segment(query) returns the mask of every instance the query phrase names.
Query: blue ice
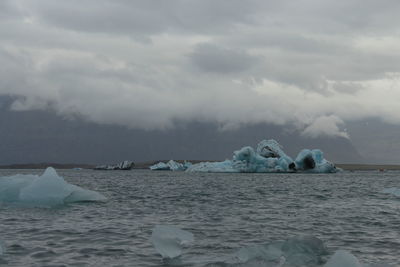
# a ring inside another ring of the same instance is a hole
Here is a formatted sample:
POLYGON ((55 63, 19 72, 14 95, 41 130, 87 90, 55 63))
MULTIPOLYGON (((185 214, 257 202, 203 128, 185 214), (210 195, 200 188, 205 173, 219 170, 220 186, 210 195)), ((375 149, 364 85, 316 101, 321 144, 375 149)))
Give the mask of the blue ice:
POLYGON ((185 171, 192 172, 226 172, 255 173, 278 172, 303 172, 326 173, 333 173, 339 171, 334 164, 325 159, 322 151, 317 149, 311 150, 305 149, 300 152, 294 160, 284 152, 282 146, 276 141, 272 139, 268 140, 262 140, 257 146, 256 150, 249 146, 244 147, 234 152, 231 160, 228 159, 222 162, 202 162, 191 166, 185 171))
POLYGON ((48 167, 41 176, 35 175, 17 175, 6 177, 0 177, 0 202, 22 204, 36 206, 56 206, 74 202, 93 201, 106 201, 105 197, 99 193, 94 191, 84 189, 78 186, 67 183, 62 177, 58 175, 55 169, 48 167))

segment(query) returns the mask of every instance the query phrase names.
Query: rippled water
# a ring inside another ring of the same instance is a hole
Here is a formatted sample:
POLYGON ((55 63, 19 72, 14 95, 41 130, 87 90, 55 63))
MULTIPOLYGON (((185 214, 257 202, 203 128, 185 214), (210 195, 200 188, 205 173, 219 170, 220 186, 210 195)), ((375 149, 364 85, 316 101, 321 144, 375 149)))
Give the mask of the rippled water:
MULTIPOLYGON (((400 198, 380 192, 385 188, 400 187, 400 172, 348 172, 332 174, 202 174, 173 172, 129 171, 69 171, 58 171, 69 182, 101 193, 109 199, 107 203, 83 203, 54 208, 32 208, 0 204, 0 238, 4 241, 6 252, 0 260, 0 265, 17 266, 156 266, 164 264, 149 241, 153 227, 161 224, 178 226, 193 233, 195 237, 195 243, 183 253, 181 266, 203 266, 210 263, 222 261, 237 251, 241 247, 289 238, 298 235, 312 235, 322 239, 332 253, 339 248, 350 251, 364 263, 384 262, 400 266, 400 198)), ((0 170, 0 176, 22 173, 40 173, 37 171, 14 171, 0 170)))

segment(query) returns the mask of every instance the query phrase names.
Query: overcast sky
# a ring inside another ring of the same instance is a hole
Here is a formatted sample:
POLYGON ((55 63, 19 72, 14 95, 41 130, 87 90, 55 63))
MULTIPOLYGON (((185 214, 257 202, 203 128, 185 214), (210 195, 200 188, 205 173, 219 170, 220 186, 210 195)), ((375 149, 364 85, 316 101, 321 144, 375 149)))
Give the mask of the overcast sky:
POLYGON ((379 118, 389 123, 400 124, 400 15, 400 0, 379 1, 363 0, 331 1, 309 0, 285 1, 247 0, 171 0, 167 1, 103 0, 73 0, 65 1, 43 0, 0 0, 0 93, 24 96, 13 104, 13 110, 24 110, 51 108, 63 115, 79 114, 91 121, 124 125, 135 128, 155 129, 173 127, 175 121, 218 121, 223 130, 249 123, 264 122, 296 126, 303 135, 313 137, 324 135, 348 137, 343 123, 372 118, 379 118))

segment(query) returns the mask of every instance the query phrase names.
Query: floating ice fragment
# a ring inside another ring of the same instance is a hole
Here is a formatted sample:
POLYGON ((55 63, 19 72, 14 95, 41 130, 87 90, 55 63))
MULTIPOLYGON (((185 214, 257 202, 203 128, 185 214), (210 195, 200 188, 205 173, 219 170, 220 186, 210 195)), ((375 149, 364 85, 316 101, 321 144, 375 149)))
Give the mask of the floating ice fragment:
POLYGON ((134 166, 135 165, 133 161, 130 161, 126 160, 117 164, 111 165, 100 165, 95 167, 94 169, 97 170, 131 170, 134 166))
POLYGON ((72 185, 66 182, 53 168, 49 167, 45 171, 42 176, 34 175, 16 175, 8 177, 0 177, 0 202, 19 203, 36 206, 55 206, 73 202, 92 201, 106 201, 105 197, 99 193, 94 191, 84 189, 78 186, 72 185))
POLYGON ((170 259, 178 257, 182 254, 182 247, 191 243, 194 241, 194 237, 192 233, 180 229, 174 226, 159 225, 154 228, 150 239, 157 252, 164 258, 170 259))
POLYGON ((189 167, 186 171, 189 172, 200 172, 221 173, 234 173, 239 172, 238 170, 234 168, 231 160, 226 160, 222 162, 201 162, 193 165, 189 167))
POLYGON ((151 170, 166 170, 179 171, 183 171, 190 167, 192 164, 189 162, 185 161, 184 163, 180 163, 173 160, 171 160, 166 163, 162 162, 160 162, 151 166, 150 167, 151 170))
POLYGON ((291 238, 285 241, 278 241, 261 245, 250 246, 242 248, 237 252, 235 257, 238 259, 239 263, 252 266, 314 266, 322 263, 322 256, 326 255, 327 251, 323 243, 320 239, 310 236, 302 236, 291 238))
POLYGON ((339 250, 334 253, 334 254, 328 261, 324 266, 325 267, 362 267, 361 263, 358 260, 355 256, 348 252, 344 250, 339 250))
POLYGON ((395 196, 400 197, 400 189, 398 188, 393 187, 391 188, 387 188, 383 189, 382 193, 391 194, 395 196))

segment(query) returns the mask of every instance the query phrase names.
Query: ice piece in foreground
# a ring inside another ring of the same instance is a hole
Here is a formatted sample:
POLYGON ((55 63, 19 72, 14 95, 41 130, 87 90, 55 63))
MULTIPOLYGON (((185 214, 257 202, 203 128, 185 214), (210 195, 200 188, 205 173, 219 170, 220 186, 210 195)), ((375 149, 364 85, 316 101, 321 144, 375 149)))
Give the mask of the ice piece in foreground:
POLYGON ((355 256, 348 252, 344 250, 339 250, 335 252, 335 253, 328 261, 324 266, 325 267, 362 267, 361 263, 358 260, 355 256))
POLYGON ((154 228, 150 239, 157 252, 164 258, 170 259, 178 257, 182 254, 182 247, 191 243, 194 241, 194 237, 192 233, 180 229, 174 226, 160 225, 154 228))
POLYGON ((291 238, 285 241, 277 241, 261 245, 256 245, 242 248, 236 253, 236 257, 239 262, 237 263, 253 266, 313 266, 320 265, 323 261, 323 256, 327 255, 327 250, 322 241, 316 237, 308 236, 299 236, 297 237, 291 238))
POLYGON ((286 155, 277 141, 271 139, 261 141, 257 146, 256 152, 252 147, 247 146, 235 151, 232 160, 228 160, 221 162, 203 162, 193 165, 186 170, 189 172, 242 172, 255 173, 278 172, 293 172, 298 171, 305 172, 328 173, 337 172, 338 170, 333 163, 330 162, 323 158, 323 153, 319 150, 302 150, 294 162, 290 156, 286 155))
POLYGON ((67 183, 53 168, 49 167, 45 171, 41 176, 35 175, 17 175, 6 177, 0 177, 0 202, 17 203, 36 206, 56 206, 74 202, 93 201, 106 201, 105 197, 99 193, 94 191, 84 189, 78 186, 67 183))
POLYGON ((400 197, 400 189, 398 188, 393 187, 391 188, 387 188, 383 189, 382 193, 390 194, 396 196, 396 197, 400 197))

